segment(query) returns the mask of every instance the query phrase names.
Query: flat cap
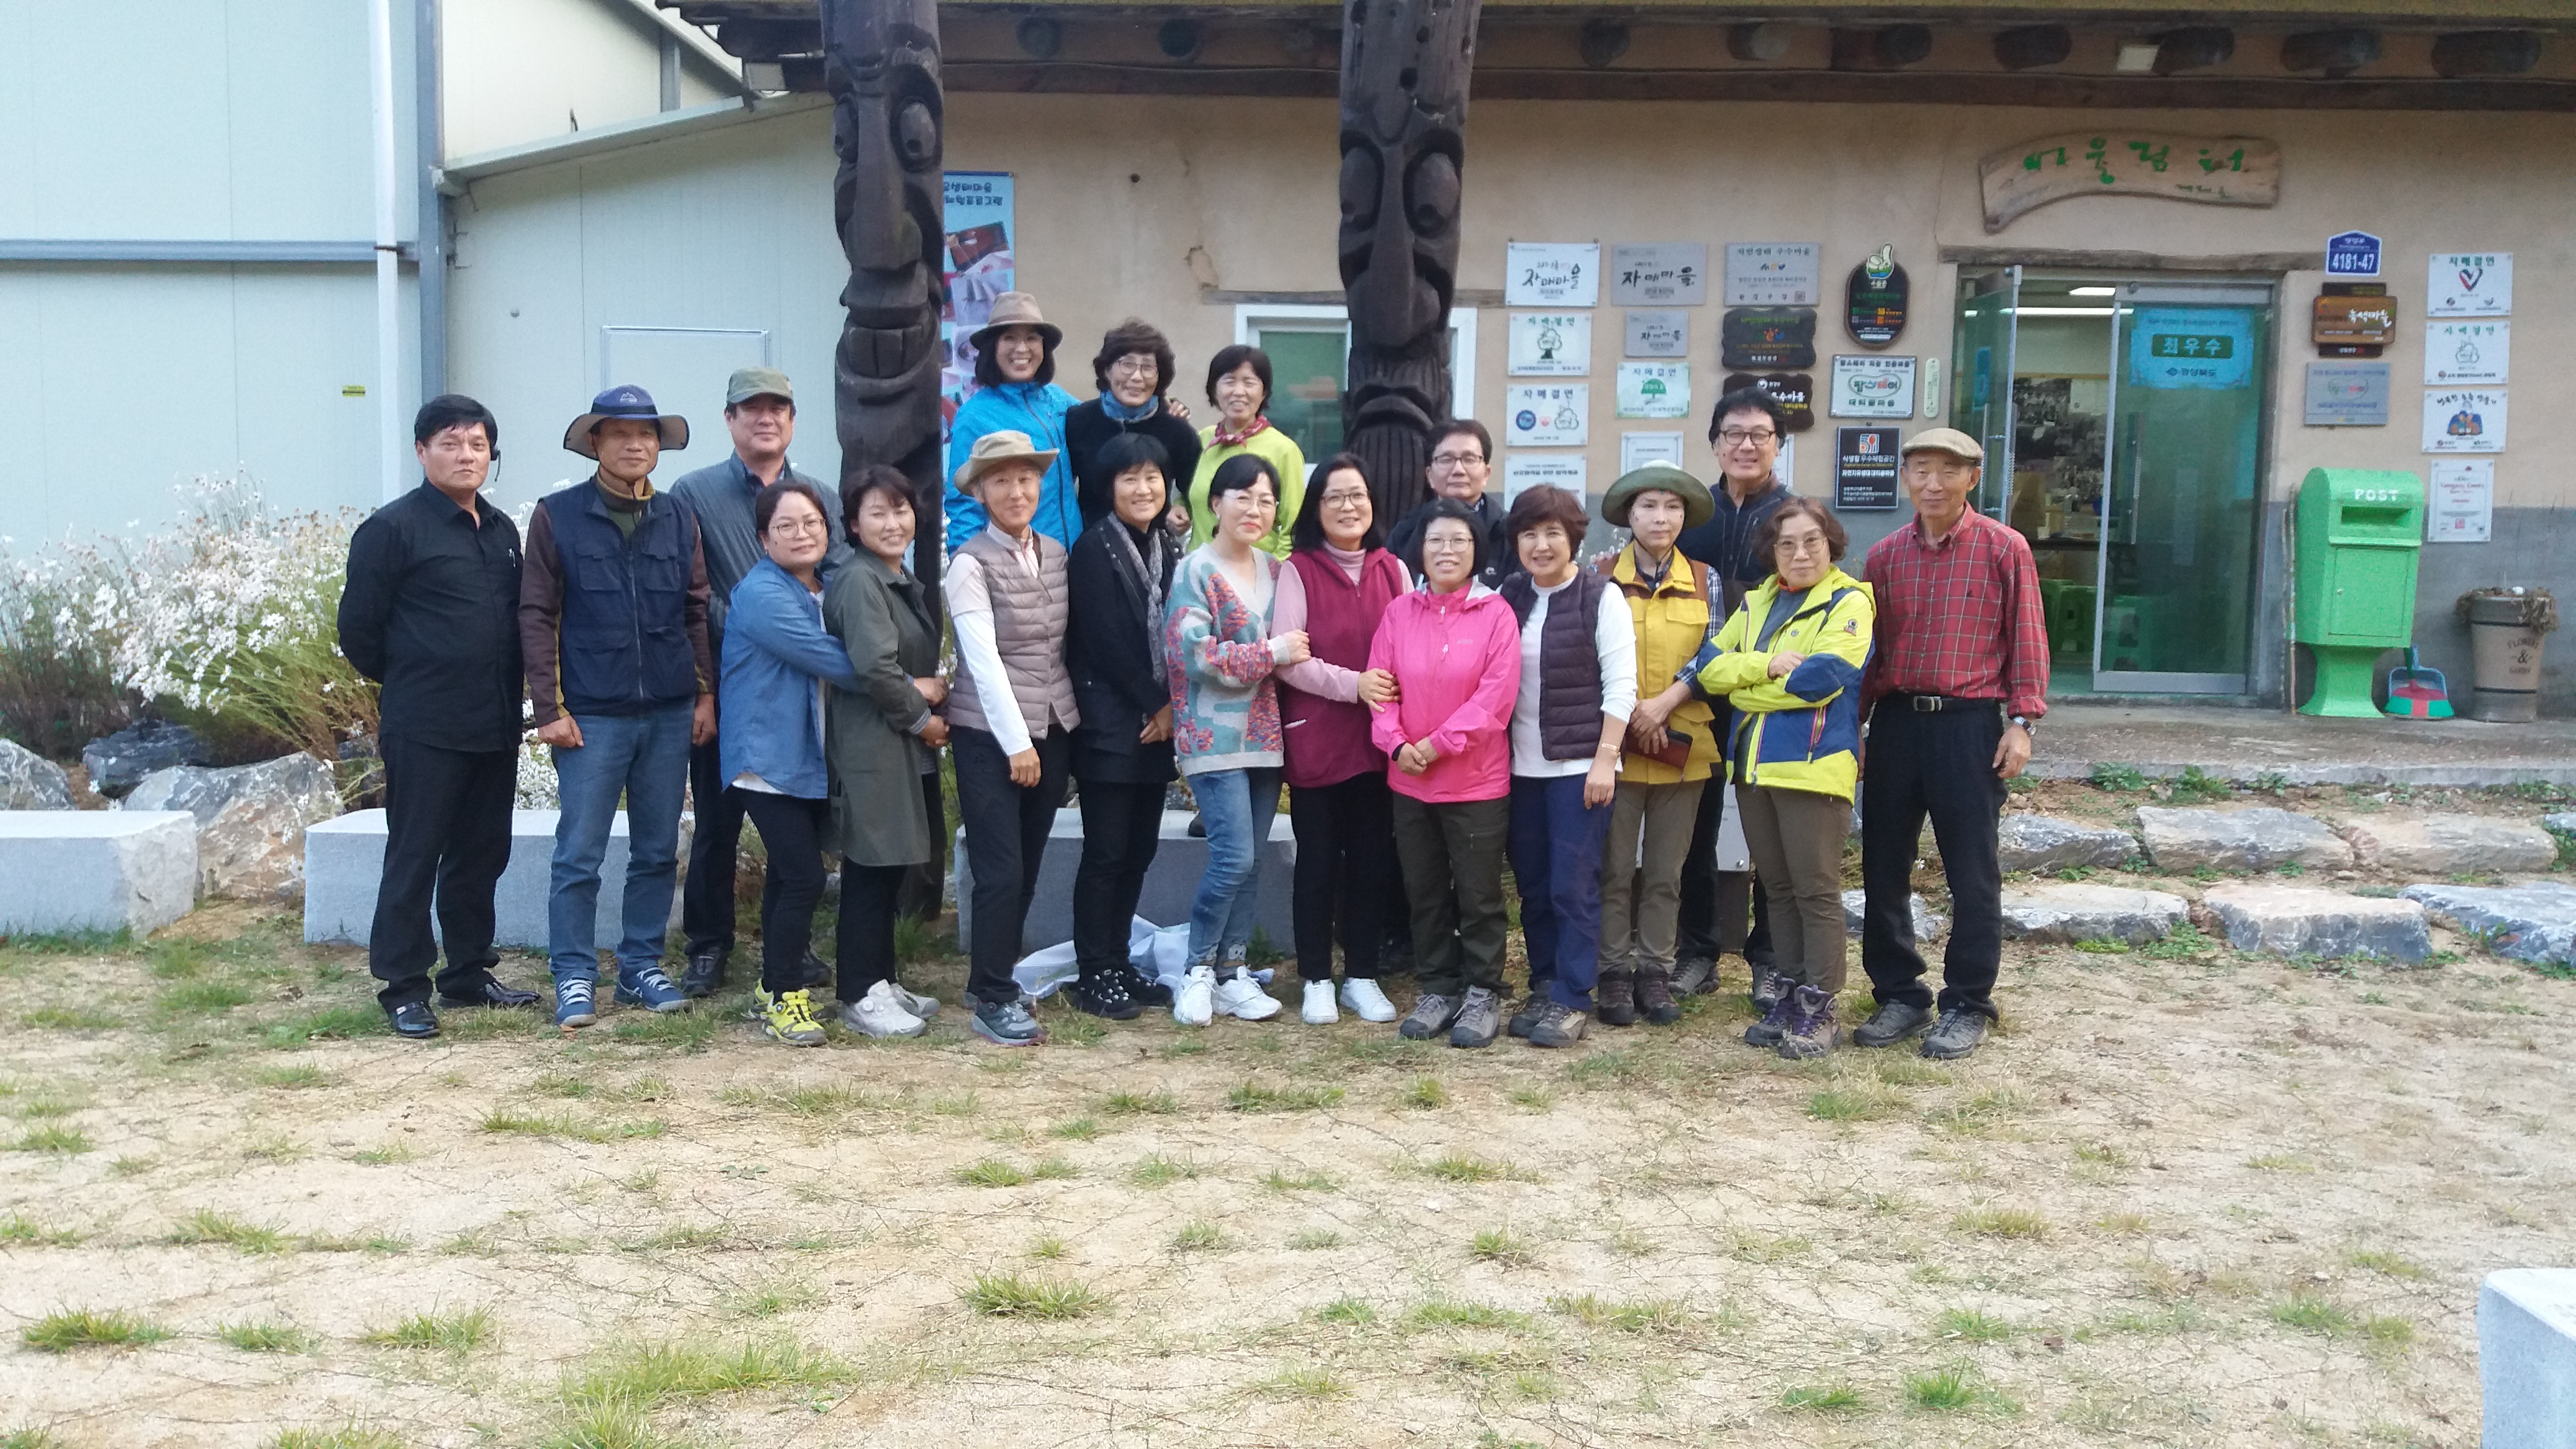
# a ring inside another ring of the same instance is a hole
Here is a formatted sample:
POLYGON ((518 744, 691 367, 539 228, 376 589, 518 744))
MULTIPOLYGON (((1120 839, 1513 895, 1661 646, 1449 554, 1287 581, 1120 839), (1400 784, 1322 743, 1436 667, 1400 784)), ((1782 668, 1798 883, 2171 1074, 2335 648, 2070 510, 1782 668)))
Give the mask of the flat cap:
POLYGON ((1939 451, 1975 463, 1982 463, 1986 452, 1978 440, 1955 428, 1941 427, 1924 430, 1903 443, 1901 454, 1908 455, 1920 451, 1939 451))

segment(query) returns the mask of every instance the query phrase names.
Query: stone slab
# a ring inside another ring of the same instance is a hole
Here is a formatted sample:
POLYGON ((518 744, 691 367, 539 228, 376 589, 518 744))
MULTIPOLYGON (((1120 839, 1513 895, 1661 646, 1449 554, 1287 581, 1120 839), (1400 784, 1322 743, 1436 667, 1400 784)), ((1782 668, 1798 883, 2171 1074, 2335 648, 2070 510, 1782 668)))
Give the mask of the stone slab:
POLYGON ((2541 822, 2544 828, 2555 835, 2576 836, 2576 812, 2558 812, 2542 816, 2541 822))
MULTIPOLYGON (((1136 914, 1160 926, 1185 924, 1207 861, 1207 841, 1187 835, 1192 811, 1166 810, 1163 816, 1156 855, 1148 869, 1136 914)), ((1073 883, 1081 854, 1081 818, 1078 808, 1058 810, 1021 940, 1024 954, 1071 940, 1073 883)), ((1275 950, 1290 954, 1294 948, 1292 901, 1295 842, 1289 817, 1284 810, 1276 816, 1257 868, 1256 926, 1275 950)), ((972 869, 962 827, 954 840, 953 896, 957 911, 959 951, 971 951, 972 869)))
POLYGON ((2473 815, 2391 813, 2346 816, 2337 821, 2362 866, 2398 873, 2439 875, 2498 872, 2523 873, 2545 871, 2556 861, 2557 843, 2547 830, 2530 822, 2473 815))
POLYGON ((2161 940, 2188 917, 2188 902, 2168 893, 2085 883, 2040 882, 2027 885, 2006 885, 2000 902, 2004 937, 2059 943, 2106 939, 2137 943, 2161 940))
POLYGON ((198 875, 195 819, 185 812, 0 811, 0 935, 130 930, 140 934, 174 922, 194 908, 198 875))
POLYGON ((2003 816, 1998 829, 1999 860, 2002 871, 2046 872, 2074 867, 2108 868, 2122 865, 2137 849, 2136 839, 2125 830, 2037 814, 2018 814, 2003 816))
POLYGON ((2354 849, 2324 823, 2308 816, 2272 807, 2220 810, 2144 806, 2136 810, 2147 855, 2160 870, 2186 872, 2203 867, 2233 871, 2260 871, 2291 863, 2314 868, 2344 868, 2354 864, 2354 849))
POLYGON ((11 740, 0 739, 0 810, 24 811, 67 810, 74 808, 67 771, 11 740))
POLYGON ((2231 947, 2285 956, 2309 955, 2324 958, 2367 956, 2410 962, 2422 961, 2432 949, 2424 907, 2413 900, 2351 896, 2315 888, 2247 882, 2211 886, 2202 901, 2215 914, 2231 947))
POLYGON ((2402 895, 2466 931, 2490 933, 2491 949, 2505 956, 2529 961, 2576 964, 2576 888, 2552 881, 2502 887, 2476 887, 2426 883, 2409 886, 2402 895))
MULTIPOLYGON (((1912 894, 1909 898, 1911 920, 1917 942, 1938 940, 1946 935, 1949 923, 1946 918, 1933 911, 1919 894, 1912 894)), ((1848 939, 1858 940, 1862 935, 1867 892, 1855 889, 1842 892, 1841 897, 1848 939)))
MULTIPOLYGON (((370 939, 386 840, 384 810, 355 811, 309 827, 305 834, 305 941, 367 945, 370 939)), ((548 912, 554 837, 559 811, 514 810, 511 857, 496 890, 496 946, 544 951, 549 947, 548 912)), ((595 940, 600 950, 612 949, 622 935, 622 907, 628 848, 626 815, 621 810, 615 818, 603 860, 595 940)), ((692 820, 682 815, 670 921, 677 925, 692 820)))
POLYGON ((2576 1268, 2513 1268, 2489 1274, 2481 1286, 2477 1314, 2480 1374, 2483 1393, 2482 1449, 2533 1449, 2537 1446, 2576 1446, 2576 1268))
POLYGON ((340 814, 340 797, 334 768, 309 754, 297 753, 258 763, 228 768, 181 766, 153 771, 115 806, 120 809, 186 810, 198 821, 200 890, 203 895, 259 900, 293 900, 303 889, 304 835, 309 826, 340 814))

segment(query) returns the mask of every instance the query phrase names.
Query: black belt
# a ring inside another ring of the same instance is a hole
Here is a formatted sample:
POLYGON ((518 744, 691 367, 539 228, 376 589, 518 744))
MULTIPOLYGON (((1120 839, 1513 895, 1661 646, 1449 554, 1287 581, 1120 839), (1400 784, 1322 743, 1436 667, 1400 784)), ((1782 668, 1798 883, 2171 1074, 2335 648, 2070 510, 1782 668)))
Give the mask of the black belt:
POLYGON ((1923 713, 1963 710, 1998 711, 2004 702, 1998 699, 1976 699, 1892 690, 1888 698, 1901 701, 1914 712, 1923 713))

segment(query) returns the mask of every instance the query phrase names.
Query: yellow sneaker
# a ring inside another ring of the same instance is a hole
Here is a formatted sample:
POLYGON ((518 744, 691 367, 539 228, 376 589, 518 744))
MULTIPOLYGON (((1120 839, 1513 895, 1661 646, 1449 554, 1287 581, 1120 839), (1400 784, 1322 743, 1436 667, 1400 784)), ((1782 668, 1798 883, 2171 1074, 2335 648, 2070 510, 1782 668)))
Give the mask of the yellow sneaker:
POLYGON ((763 989, 759 994, 765 1028, 770 1037, 793 1046, 822 1046, 826 1039, 824 1029, 814 1016, 809 992, 805 988, 774 995, 763 989))

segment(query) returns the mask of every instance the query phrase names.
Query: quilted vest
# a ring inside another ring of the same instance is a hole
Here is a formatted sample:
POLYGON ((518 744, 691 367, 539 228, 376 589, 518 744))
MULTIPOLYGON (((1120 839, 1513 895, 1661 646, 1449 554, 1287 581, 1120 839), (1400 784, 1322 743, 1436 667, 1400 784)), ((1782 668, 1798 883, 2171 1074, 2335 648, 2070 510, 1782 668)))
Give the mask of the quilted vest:
MULTIPOLYGON (((1070 731, 1080 720, 1062 650, 1070 619, 1066 549, 1052 538, 1038 533, 1039 574, 1032 578, 1008 546, 987 530, 979 530, 956 551, 978 559, 993 608, 996 643, 1019 711, 1032 740, 1043 738, 1051 727, 1070 731)), ((985 704, 977 698, 971 674, 961 660, 954 670, 944 713, 951 726, 990 731, 985 704)))
MULTIPOLYGON (((1600 743, 1602 700, 1596 632, 1601 601, 1610 584, 1604 576, 1587 570, 1575 573, 1568 588, 1552 597, 1550 610, 1541 627, 1539 727, 1542 753, 1549 760, 1587 759, 1595 753, 1600 743)), ((1525 625, 1538 597, 1537 588, 1525 572, 1507 577, 1497 590, 1525 625)))

